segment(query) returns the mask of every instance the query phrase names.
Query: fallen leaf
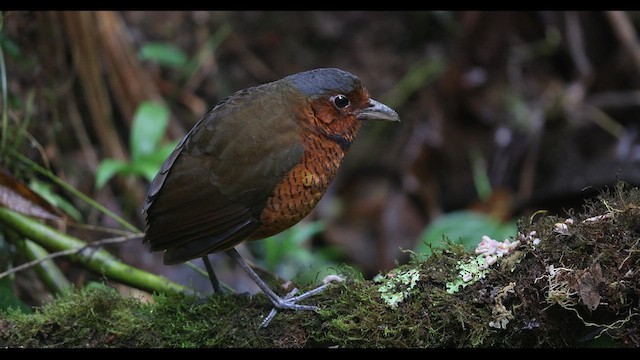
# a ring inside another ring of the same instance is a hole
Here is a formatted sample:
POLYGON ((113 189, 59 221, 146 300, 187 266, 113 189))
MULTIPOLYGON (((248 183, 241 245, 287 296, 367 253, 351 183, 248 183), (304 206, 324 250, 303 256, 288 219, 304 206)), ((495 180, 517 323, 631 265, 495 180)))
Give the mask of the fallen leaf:
POLYGON ((601 265, 597 262, 591 269, 587 269, 578 274, 579 294, 582 302, 586 305, 589 310, 595 310, 600 304, 601 297, 598 291, 598 286, 603 282, 601 265))
POLYGON ((46 200, 26 186, 26 185, 18 180, 5 170, 0 167, 0 206, 4 207, 25 215, 44 219, 55 220, 62 220, 60 212, 49 204, 46 200))

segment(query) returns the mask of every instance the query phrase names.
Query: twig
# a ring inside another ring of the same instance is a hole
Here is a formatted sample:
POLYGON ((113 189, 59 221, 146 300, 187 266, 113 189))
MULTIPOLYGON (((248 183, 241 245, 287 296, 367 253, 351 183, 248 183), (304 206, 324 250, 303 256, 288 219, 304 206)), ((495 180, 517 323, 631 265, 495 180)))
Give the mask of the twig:
POLYGON ((584 103, 580 108, 580 110, 584 116, 584 117, 589 119, 595 124, 608 133, 617 139, 620 139, 624 135, 625 131, 624 126, 619 123, 605 112, 596 107, 591 106, 584 103))
MULTIPOLYGON (((46 260, 39 264, 35 265, 35 270, 39 277, 48 289, 54 293, 59 294, 65 293, 72 289, 73 287, 60 268, 51 260, 46 260)), ((16 233, 7 229, 6 233, 10 238, 12 242, 16 245, 16 249, 24 255, 29 260, 33 260, 44 257, 48 255, 48 251, 39 245, 27 239, 23 239, 16 233)))
POLYGON ((611 91, 605 91, 591 95, 584 101, 587 103, 598 108, 620 108, 636 106, 640 106, 640 91, 636 90, 617 91, 613 90, 611 91))
POLYGON ((568 45, 571 56, 578 70, 582 81, 588 83, 591 81, 593 74, 593 69, 585 51, 584 38, 582 30, 580 26, 578 15, 576 11, 568 11, 565 15, 565 19, 568 45))
POLYGON ((69 249, 52 253, 48 255, 22 264, 4 272, 0 273, 0 279, 9 275, 36 265, 45 261, 53 259, 58 257, 65 256, 73 254, 78 253, 88 248, 94 247, 98 247, 103 245, 123 242, 134 238, 143 236, 143 234, 136 234, 133 236, 123 236, 112 238, 105 239, 94 242, 90 244, 73 249, 69 249))
POLYGON ((211 70, 216 68, 215 58, 214 54, 219 45, 232 33, 232 28, 228 23, 224 23, 219 27, 217 31, 206 40, 201 46, 192 60, 187 63, 183 68, 182 75, 185 79, 184 84, 184 88, 189 89, 192 93, 207 76, 207 75, 211 70))
POLYGON ((626 13, 622 11, 607 11, 606 14, 618 38, 632 57, 637 70, 640 72, 640 47, 638 38, 632 23, 626 13))
POLYGON ((629 254, 621 263, 618 267, 618 270, 621 270, 625 262, 630 258, 633 253, 638 251, 640 250, 634 250, 634 249, 638 244, 640 242, 640 238, 638 238, 632 246, 628 249, 629 254))
POLYGON ((83 123, 78 107, 78 104, 74 95, 70 94, 66 103, 67 119, 69 120, 74 131, 74 134, 82 150, 82 154, 86 160, 89 168, 94 176, 99 162, 98 156, 96 150, 92 144, 87 130, 83 123))
POLYGON ((0 273, 0 279, 5 277, 9 275, 26 269, 34 266, 44 261, 53 259, 57 257, 64 256, 76 253, 82 250, 87 247, 83 247, 78 249, 71 249, 52 253, 47 256, 31 261, 22 264, 4 272, 0 273))
MULTIPOLYGON (((31 240, 52 251, 69 251, 70 260, 81 264, 91 270, 103 275, 108 278, 136 288, 152 292, 171 293, 193 293, 194 290, 157 275, 150 273, 123 263, 107 251, 103 249, 91 249, 91 254, 85 254, 82 250, 87 248, 87 244, 79 239, 57 231, 40 222, 5 208, 0 208, 0 223, 4 226, 12 229, 22 236, 31 240)), ((107 239, 107 243, 119 240, 107 239)))

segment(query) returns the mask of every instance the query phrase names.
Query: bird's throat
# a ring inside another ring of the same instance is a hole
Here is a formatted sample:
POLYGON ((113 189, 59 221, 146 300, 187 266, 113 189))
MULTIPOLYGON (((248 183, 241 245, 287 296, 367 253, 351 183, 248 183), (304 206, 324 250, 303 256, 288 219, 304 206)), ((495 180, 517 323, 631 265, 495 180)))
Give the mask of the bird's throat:
POLYGON ((340 146, 342 150, 346 152, 350 147, 353 141, 353 136, 337 134, 328 134, 327 137, 332 141, 336 143, 340 146))

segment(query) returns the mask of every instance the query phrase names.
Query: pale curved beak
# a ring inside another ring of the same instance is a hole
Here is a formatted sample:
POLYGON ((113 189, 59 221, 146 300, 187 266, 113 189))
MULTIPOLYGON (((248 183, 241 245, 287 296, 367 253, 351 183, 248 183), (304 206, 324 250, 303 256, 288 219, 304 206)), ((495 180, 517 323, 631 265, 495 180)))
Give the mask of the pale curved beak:
POLYGON ((399 115, 392 109, 384 104, 374 100, 370 98, 369 102, 369 106, 360 111, 357 115, 357 119, 362 120, 371 120, 394 121, 400 121, 399 115))

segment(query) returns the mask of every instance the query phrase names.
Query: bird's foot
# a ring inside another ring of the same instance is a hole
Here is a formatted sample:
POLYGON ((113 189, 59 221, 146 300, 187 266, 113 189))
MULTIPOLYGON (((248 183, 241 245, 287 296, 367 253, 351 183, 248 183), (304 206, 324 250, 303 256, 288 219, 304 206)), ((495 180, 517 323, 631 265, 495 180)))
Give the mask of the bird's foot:
POLYGON ((281 309, 304 310, 310 310, 314 311, 320 309, 316 306, 304 305, 298 305, 297 303, 302 300, 306 298, 314 295, 321 292, 326 289, 327 285, 326 284, 317 288, 304 293, 300 295, 293 297, 299 291, 296 287, 288 293, 284 298, 277 299, 274 303, 275 307, 281 309))
POLYGON ((328 284, 326 284, 317 288, 304 293, 296 297, 293 296, 299 291, 295 288, 287 294, 284 298, 280 298, 273 302, 275 306, 270 312, 268 316, 264 319, 260 326, 265 329, 270 323, 277 313, 279 309, 307 310, 315 311, 319 309, 317 306, 303 305, 298 305, 297 302, 325 290, 328 284))
POLYGON ((308 310, 315 311, 319 310, 320 307, 308 305, 299 305, 297 302, 319 293, 325 290, 329 286, 330 282, 327 282, 323 285, 294 297, 294 296, 298 291, 297 287, 292 290, 283 298, 271 299, 275 306, 261 324, 261 328, 266 328, 277 313, 279 309, 304 310, 308 310))

